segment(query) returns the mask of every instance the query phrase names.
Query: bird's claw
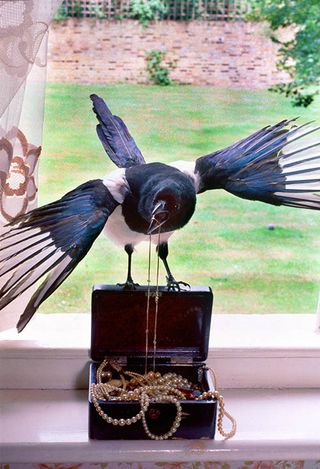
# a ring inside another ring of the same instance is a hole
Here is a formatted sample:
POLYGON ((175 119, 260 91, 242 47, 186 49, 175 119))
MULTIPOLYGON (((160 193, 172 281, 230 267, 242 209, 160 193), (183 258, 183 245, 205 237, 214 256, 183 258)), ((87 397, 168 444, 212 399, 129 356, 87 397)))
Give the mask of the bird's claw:
POLYGON ((173 278, 171 278, 167 277, 167 285, 168 291, 177 291, 186 290, 191 288, 190 284, 187 283, 182 281, 177 281, 173 278))
POLYGON ((128 281, 128 280, 124 283, 117 283, 117 286, 122 287, 124 291, 125 290, 136 290, 136 288, 140 286, 138 283, 134 283, 133 281, 128 281))

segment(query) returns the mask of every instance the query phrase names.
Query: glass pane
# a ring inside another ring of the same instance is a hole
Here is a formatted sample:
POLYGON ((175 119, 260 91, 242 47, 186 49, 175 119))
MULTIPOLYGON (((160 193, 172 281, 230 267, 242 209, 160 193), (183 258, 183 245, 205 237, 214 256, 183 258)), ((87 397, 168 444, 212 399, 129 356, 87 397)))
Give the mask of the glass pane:
MULTIPOLYGON (((48 203, 86 180, 100 178, 115 168, 104 152, 95 132, 96 119, 91 110, 89 94, 95 92, 104 97, 113 112, 124 119, 147 161, 171 162, 181 159, 192 161, 197 157, 231 144, 269 123, 296 116, 297 110, 286 100, 265 90, 244 90, 191 86, 156 87, 141 85, 88 85, 55 83, 48 86, 47 93, 44 150, 46 156, 41 161, 40 175, 41 179, 40 202, 48 203)), ((215 313, 276 313, 315 312, 319 285, 319 212, 269 205, 237 198, 223 191, 210 191, 199 195, 196 212, 187 226, 175 233, 169 244, 169 264, 176 278, 194 285, 210 285, 215 293, 214 308, 215 313)), ((101 235, 87 256, 72 275, 42 307, 41 311, 90 311, 91 286, 95 284, 114 284, 125 281, 128 257, 123 250, 101 235)), ((146 285, 148 244, 139 244, 133 256, 133 277, 136 282, 146 285)), ((303 123, 318 115, 319 102, 310 109, 298 109, 303 123)), ((165 284, 165 272, 161 266, 161 284, 165 284)), ((155 282, 155 254, 153 254, 152 267, 155 282)))

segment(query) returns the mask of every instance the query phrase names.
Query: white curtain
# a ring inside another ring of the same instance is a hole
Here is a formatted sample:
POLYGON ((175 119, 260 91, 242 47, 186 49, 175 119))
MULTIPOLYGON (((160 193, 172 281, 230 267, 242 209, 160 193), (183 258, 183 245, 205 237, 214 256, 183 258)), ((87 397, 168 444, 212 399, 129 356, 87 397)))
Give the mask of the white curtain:
MULTIPOLYGON (((41 144, 42 138, 47 49, 48 27, 56 11, 62 0, 14 0, 4 1, 0 0, 0 233, 1 226, 9 222, 15 217, 35 207, 37 200, 37 165, 41 152, 41 144)), ((31 293, 27 292, 10 305, 0 312, 0 331, 10 327, 14 327, 31 293)), ((0 279, 1 287, 6 279, 0 279)))

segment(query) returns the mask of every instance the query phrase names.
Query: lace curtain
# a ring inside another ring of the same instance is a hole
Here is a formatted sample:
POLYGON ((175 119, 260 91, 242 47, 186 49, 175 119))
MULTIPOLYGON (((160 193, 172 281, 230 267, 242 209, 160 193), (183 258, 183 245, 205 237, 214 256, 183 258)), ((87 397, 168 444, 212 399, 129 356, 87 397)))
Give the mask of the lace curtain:
MULTIPOLYGON (((41 152, 46 66, 48 28, 51 20, 62 0, 14 0, 4 1, 0 0, 0 233, 2 225, 9 222, 15 217, 35 207, 37 200, 37 165, 41 152)), ((31 294, 27 292, 0 313, 0 331, 9 327, 14 327, 23 307, 31 294)), ((7 279, 0 279, 0 289, 3 282, 7 279)))

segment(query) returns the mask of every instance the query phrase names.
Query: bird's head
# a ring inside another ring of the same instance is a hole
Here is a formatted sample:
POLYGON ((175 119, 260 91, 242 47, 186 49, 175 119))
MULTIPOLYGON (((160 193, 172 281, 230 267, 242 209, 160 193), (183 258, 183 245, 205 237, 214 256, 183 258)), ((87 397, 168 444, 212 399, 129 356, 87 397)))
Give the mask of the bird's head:
POLYGON ((148 230, 148 235, 153 233, 160 228, 162 228, 161 231, 168 231, 168 224, 171 225, 170 221, 176 219, 181 207, 180 194, 176 191, 172 189, 168 189, 160 191, 156 194, 152 202, 151 208, 151 212, 149 215, 149 220, 150 222, 148 230))
POLYGON ((154 234, 160 229, 161 232, 166 232, 173 231, 182 227, 190 220, 195 208, 195 197, 194 190, 186 191, 178 184, 172 183, 172 180, 171 183, 148 194, 148 197, 144 206, 144 217, 148 224, 147 234, 154 234))

